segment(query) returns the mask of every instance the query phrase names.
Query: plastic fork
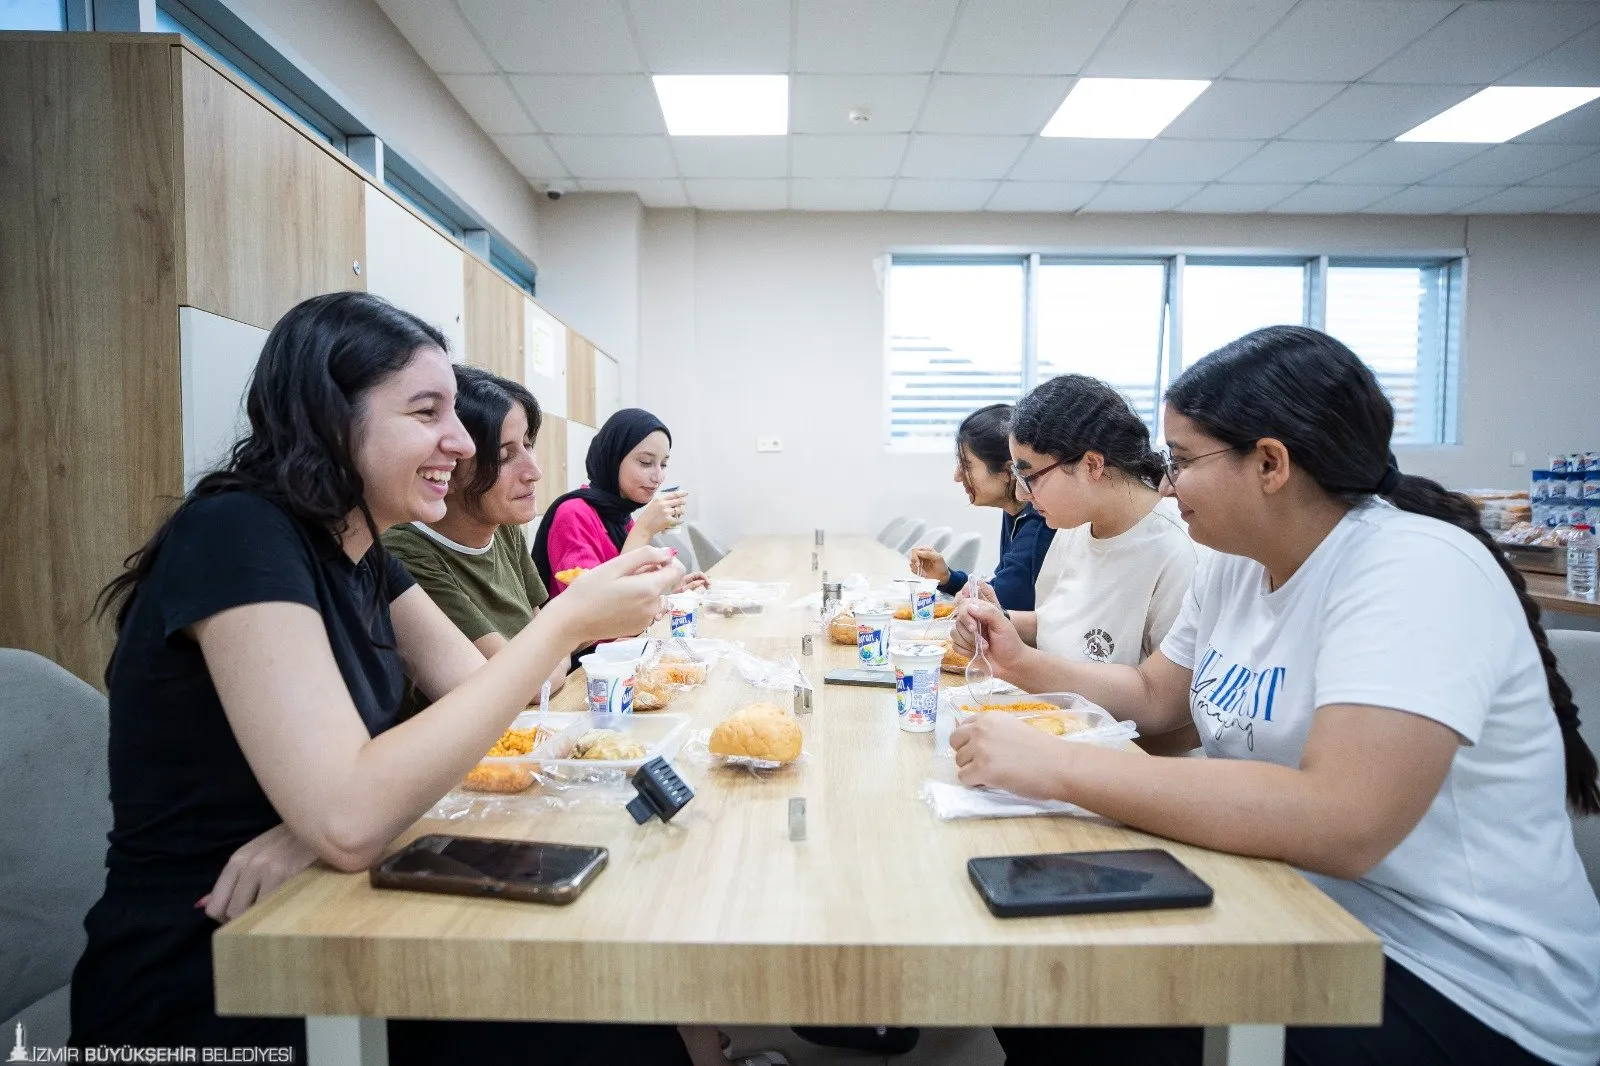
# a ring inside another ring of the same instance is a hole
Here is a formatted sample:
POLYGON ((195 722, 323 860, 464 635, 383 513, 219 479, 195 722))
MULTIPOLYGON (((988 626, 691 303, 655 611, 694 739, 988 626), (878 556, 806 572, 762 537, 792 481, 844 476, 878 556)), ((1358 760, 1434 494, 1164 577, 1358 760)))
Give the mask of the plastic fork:
MULTIPOLYGON (((976 627, 974 655, 970 658, 964 672, 968 692, 976 694, 980 686, 986 686, 993 678, 993 671, 986 654, 986 643, 981 625, 976 627)), ((968 581, 964 594, 969 600, 978 599, 978 590, 982 584, 982 579, 974 577, 968 581)))

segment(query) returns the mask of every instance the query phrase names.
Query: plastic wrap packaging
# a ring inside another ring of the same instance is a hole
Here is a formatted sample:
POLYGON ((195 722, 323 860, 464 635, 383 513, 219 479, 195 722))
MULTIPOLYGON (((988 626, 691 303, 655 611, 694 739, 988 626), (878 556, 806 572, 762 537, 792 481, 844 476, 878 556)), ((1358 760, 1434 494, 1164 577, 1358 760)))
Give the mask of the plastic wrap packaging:
POLYGON ((782 659, 765 659, 738 647, 731 651, 730 658, 736 671, 749 684, 759 689, 792 694, 796 688, 811 690, 813 686, 792 653, 785 653, 782 659))

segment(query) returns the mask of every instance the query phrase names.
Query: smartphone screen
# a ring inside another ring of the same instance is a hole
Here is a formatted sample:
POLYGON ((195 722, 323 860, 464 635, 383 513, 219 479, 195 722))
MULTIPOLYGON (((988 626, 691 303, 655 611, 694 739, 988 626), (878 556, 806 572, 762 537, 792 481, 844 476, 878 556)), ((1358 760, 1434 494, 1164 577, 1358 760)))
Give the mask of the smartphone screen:
POLYGON ((975 858, 968 861, 969 875, 991 909, 997 916, 1030 916, 1105 911, 1205 906, 1212 902, 1212 889, 1169 853, 1158 849, 975 858))
POLYGON ((497 894, 518 898, 563 902, 571 900, 605 864, 609 855, 605 848, 553 843, 430 835, 422 837, 384 861, 372 871, 372 882, 380 887, 497 894))

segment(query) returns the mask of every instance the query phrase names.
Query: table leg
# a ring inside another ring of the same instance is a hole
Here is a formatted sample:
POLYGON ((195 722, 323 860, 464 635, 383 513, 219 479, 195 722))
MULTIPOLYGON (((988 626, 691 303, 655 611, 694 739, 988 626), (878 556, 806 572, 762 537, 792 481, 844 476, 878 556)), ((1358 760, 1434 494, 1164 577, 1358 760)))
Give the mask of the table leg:
POLYGON ((307 1057, 309 1066, 388 1066, 388 1053, 386 1021, 380 1018, 349 1016, 313 1016, 306 1019, 307 1041, 307 1057))
POLYGON ((1286 1030, 1283 1025, 1233 1025, 1206 1028, 1204 1034, 1203 1066, 1284 1066, 1286 1030))

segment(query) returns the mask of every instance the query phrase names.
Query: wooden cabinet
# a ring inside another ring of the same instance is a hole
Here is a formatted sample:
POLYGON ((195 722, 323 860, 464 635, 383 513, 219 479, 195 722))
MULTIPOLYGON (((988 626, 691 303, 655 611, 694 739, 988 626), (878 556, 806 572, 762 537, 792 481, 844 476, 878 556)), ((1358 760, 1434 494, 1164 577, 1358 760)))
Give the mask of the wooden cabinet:
POLYGON ((523 307, 526 297, 491 268, 471 256, 465 257, 463 338, 465 362, 519 382, 524 380, 524 338, 523 307))
POLYGON ((594 390, 595 382, 595 363, 597 350, 593 344, 577 333, 569 330, 567 340, 567 417, 573 421, 598 428, 594 390))
POLYGON ((567 327, 532 300, 524 298, 524 382, 536 396, 545 412, 566 418, 568 414, 567 393, 567 327))
POLYGON ((536 488, 536 511, 540 516, 544 513, 551 502, 567 491, 568 443, 568 433, 566 419, 544 412, 540 431, 535 441, 535 458, 543 476, 536 488))
POLYGON ((588 481, 586 464, 588 449, 596 434, 596 429, 575 421, 569 420, 565 422, 566 430, 566 485, 563 491, 572 491, 588 481))
POLYGON ((594 353, 594 380, 595 426, 602 426, 609 417, 621 408, 621 375, 618 363, 614 358, 596 349, 594 353))
POLYGON ((248 433, 249 426, 243 401, 268 331, 249 324, 236 322, 195 308, 179 307, 183 487, 186 492, 206 473, 226 463, 233 445, 248 433))
POLYGON ((364 184, 366 209, 366 289, 421 318, 445 335, 453 360, 464 360, 464 252, 448 238, 374 186, 364 184))

